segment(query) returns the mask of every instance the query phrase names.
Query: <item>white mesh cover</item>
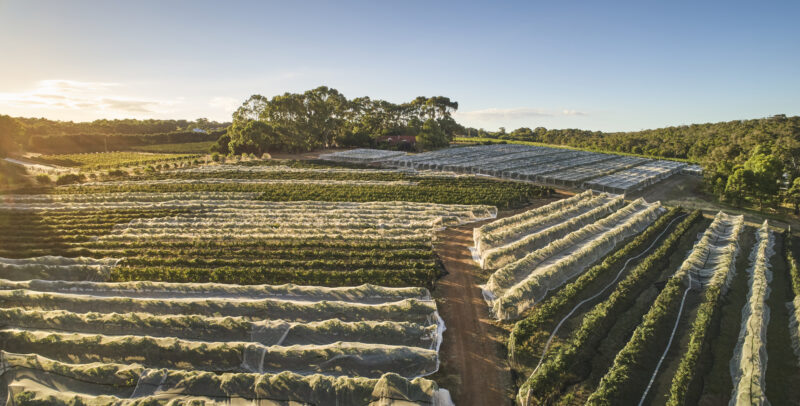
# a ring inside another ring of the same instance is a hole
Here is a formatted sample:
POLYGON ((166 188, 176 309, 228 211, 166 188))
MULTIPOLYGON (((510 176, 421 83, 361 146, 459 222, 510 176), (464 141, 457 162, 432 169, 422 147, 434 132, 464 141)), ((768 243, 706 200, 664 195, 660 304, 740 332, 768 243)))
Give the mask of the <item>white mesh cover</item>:
POLYGON ((769 405, 765 392, 765 375, 767 364, 766 337, 769 318, 769 309, 766 302, 770 292, 769 283, 772 277, 770 269, 770 259, 774 253, 773 247, 774 239, 766 220, 757 232, 757 242, 750 256, 751 265, 748 269, 749 278, 749 287, 748 300, 742 311, 742 323, 737 346, 730 364, 730 369, 734 387, 729 405, 733 406, 742 405, 769 405))
POLYGON ((649 204, 639 199, 608 217, 571 233, 561 239, 557 240, 519 260, 504 267, 494 273, 484 287, 484 297, 492 308, 492 312, 498 319, 508 319, 515 318, 545 297, 549 291, 555 289, 582 272, 598 260, 606 255, 623 240, 644 230, 663 213, 664 209, 657 203, 649 204))

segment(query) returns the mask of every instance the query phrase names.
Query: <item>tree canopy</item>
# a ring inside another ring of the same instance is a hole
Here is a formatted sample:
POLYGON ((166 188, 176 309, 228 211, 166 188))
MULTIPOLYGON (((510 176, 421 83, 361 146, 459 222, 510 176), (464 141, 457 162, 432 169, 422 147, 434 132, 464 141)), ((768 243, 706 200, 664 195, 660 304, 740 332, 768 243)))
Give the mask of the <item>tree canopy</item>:
POLYGON ((233 115, 233 122, 226 137, 221 138, 214 150, 221 153, 259 153, 275 151, 297 152, 336 146, 368 146, 374 144, 378 137, 390 135, 420 135, 423 131, 421 147, 428 149, 446 146, 455 134, 463 132, 463 128, 454 121, 451 114, 458 109, 458 103, 442 96, 428 97, 419 96, 410 102, 399 104, 362 97, 349 100, 336 89, 321 86, 302 93, 285 93, 269 99, 261 95, 252 95, 233 115))

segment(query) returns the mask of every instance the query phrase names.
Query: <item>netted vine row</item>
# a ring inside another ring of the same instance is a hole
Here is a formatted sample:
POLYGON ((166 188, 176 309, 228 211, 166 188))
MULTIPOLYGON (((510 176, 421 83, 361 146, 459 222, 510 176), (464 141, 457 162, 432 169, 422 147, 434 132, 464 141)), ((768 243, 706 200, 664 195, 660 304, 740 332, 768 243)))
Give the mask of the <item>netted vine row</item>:
POLYGON ((742 310, 742 324, 737 345, 734 356, 731 360, 731 374, 734 385, 734 389, 731 404, 736 405, 763 405, 768 404, 765 394, 765 376, 767 364, 767 354, 766 350, 767 330, 770 314, 766 301, 770 293, 769 284, 772 278, 770 259, 774 253, 774 238, 766 220, 756 233, 756 244, 750 256, 751 265, 748 271, 750 277, 748 298, 747 303, 742 310))
POLYGON ((790 227, 784 234, 784 254, 789 270, 792 283, 792 288, 794 295, 794 299, 786 304, 789 311, 789 327, 792 344, 795 354, 798 359, 798 365, 800 365, 800 267, 793 251, 795 242, 790 227))
MULTIPOLYGON (((622 248, 605 258, 602 263, 597 264, 536 306, 527 317, 515 323, 508 340, 509 358, 513 361, 521 356, 530 357, 534 355, 528 343, 534 333, 558 313, 567 309, 586 288, 603 275, 620 266, 623 261, 645 248, 646 243, 664 231, 666 227, 680 215, 682 208, 675 207, 660 218, 650 227, 622 248)), ((659 246, 672 247, 702 216, 701 211, 694 211, 684 219, 670 232, 659 246)))
POLYGON ((624 206, 624 200, 622 196, 613 198, 599 197, 590 201, 592 205, 588 211, 581 212, 581 210, 566 213, 554 224, 545 223, 543 228, 537 227, 529 234, 506 245, 484 251, 481 255, 481 266, 485 269, 496 269, 521 259, 531 252, 544 247, 554 241, 558 240, 579 229, 609 215, 624 206))
POLYGON ((529 210, 519 214, 503 218, 486 224, 473 230, 473 237, 476 252, 480 254, 485 251, 511 242, 516 239, 532 226, 541 227, 569 216, 576 207, 585 205, 596 197, 592 191, 587 191, 568 198, 559 200, 535 209, 529 210))
POLYGON ((18 406, 39 405, 112 404, 118 405, 159 404, 169 401, 190 404, 211 404, 228 401, 257 402, 292 402, 321 405, 376 405, 388 402, 405 402, 438 406, 447 406, 448 396, 440 391, 435 382, 422 378, 408 379, 396 374, 388 373, 376 378, 332 376, 315 374, 305 375, 288 372, 276 374, 230 373, 217 374, 212 372, 169 369, 148 369, 140 364, 102 363, 81 364, 65 363, 35 355, 24 355, 2 351, 0 357, 7 378, 14 390, 9 397, 18 406), (33 385, 29 379, 32 374, 41 382, 66 382, 84 390, 66 392, 61 388, 45 384, 33 385), (122 388, 123 392, 132 392, 132 397, 101 395, 95 393, 114 393, 122 388))
POLYGON ((548 292, 562 285, 585 270, 616 247, 621 241, 644 230, 662 214, 664 210, 658 203, 647 204, 642 200, 638 200, 602 220, 573 232, 541 249, 535 251, 523 258, 500 269, 491 276, 484 288, 484 295, 490 303, 494 315, 499 318, 506 319, 519 317, 523 312, 545 298, 548 292))
MULTIPOLYGON (((658 276, 658 270, 663 264, 677 249, 681 240, 702 215, 697 210, 680 224, 658 248, 644 259, 624 278, 616 286, 607 299, 596 305, 584 316, 579 327, 571 333, 566 344, 561 346, 545 359, 537 370, 529 376, 518 392, 517 401, 521 404, 538 404, 551 393, 560 391, 564 384, 564 379, 572 367, 579 359, 592 357, 591 350, 603 336, 602 332, 608 331, 616 320, 616 316, 634 302, 643 289, 651 285, 658 276)), ((665 289, 673 289, 669 283, 665 289)), ((673 284, 678 288, 677 278, 673 284)), ((661 302, 667 300, 662 297, 661 302)), ((657 299, 656 304, 661 303, 657 299)))
MULTIPOLYGON (((628 401, 638 401, 641 394, 626 387, 629 380, 638 374, 649 376, 653 371, 646 368, 643 361, 648 351, 652 351, 653 343, 659 338, 668 337, 673 327, 673 318, 679 312, 687 283, 697 285, 696 279, 691 278, 703 277, 711 289, 716 288, 717 292, 723 287, 729 275, 736 251, 738 237, 743 227, 743 218, 729 216, 720 212, 695 245, 690 254, 663 288, 626 345, 618 352, 608 372, 604 375, 594 393, 589 398, 586 404, 595 405, 618 404, 622 396, 627 396, 628 401)), ((684 355, 681 362, 684 377, 679 377, 677 372, 674 378, 687 383, 691 380, 699 349, 694 351, 690 348, 684 355)), ((706 331, 708 316, 701 316, 699 312, 692 329, 694 333, 691 346, 698 346, 706 331)), ((706 296, 712 298, 718 297, 712 293, 706 296)))

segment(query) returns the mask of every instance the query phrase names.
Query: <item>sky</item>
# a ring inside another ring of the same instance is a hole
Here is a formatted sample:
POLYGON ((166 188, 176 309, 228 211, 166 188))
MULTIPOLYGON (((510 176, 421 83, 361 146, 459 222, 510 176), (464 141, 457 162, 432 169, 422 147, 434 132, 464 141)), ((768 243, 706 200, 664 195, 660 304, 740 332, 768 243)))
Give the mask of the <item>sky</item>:
POLYGON ((421 96, 444 95, 460 103, 455 118, 464 125, 491 130, 522 127, 573 128, 608 131, 622 131, 800 113, 800 3, 796 1, 522 1, 518 2, 376 1, 84 1, 0 0, 0 114, 79 121, 107 118, 167 118, 230 121, 232 112, 253 93, 269 97, 287 92, 300 92, 322 85, 336 88, 349 98, 364 96, 399 103, 421 96))

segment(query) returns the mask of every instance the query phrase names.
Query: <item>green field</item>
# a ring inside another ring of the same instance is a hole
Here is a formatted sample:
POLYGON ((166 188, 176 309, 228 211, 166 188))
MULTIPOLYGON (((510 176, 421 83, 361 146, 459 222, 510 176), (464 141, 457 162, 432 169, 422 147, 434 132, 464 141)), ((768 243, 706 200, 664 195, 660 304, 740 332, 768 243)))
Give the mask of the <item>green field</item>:
POLYGON ((198 158, 200 155, 192 154, 179 154, 157 153, 133 152, 104 152, 100 153, 67 154, 49 155, 43 155, 33 159, 34 161, 45 164, 74 168, 89 169, 96 169, 120 167, 144 165, 158 162, 173 161, 198 158))
POLYGON ((149 145, 145 146, 133 147, 132 150, 141 152, 162 153, 198 154, 204 154, 208 153, 211 146, 215 144, 215 141, 209 141, 205 142, 193 142, 185 143, 163 144, 149 145))

